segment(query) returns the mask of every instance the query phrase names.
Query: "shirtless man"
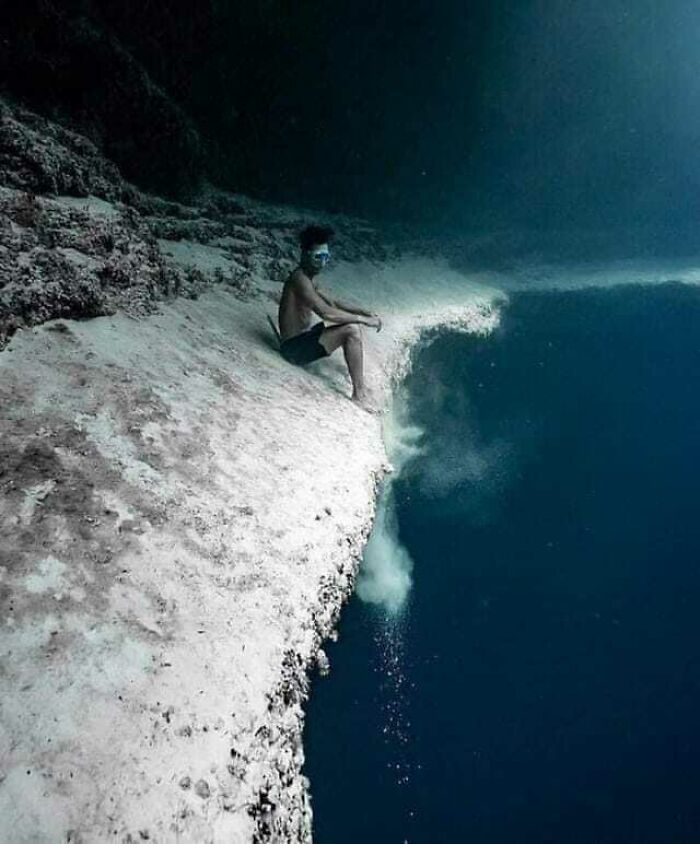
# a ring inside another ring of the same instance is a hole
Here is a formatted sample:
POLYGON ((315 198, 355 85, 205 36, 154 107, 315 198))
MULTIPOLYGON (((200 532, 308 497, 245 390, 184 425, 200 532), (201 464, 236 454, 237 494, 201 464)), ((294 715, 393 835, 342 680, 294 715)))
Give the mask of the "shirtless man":
POLYGON ((323 357, 342 347, 353 386, 352 400, 364 407, 368 407, 370 399, 363 378, 363 344, 360 324, 381 330, 381 321, 378 316, 367 311, 332 300, 317 289, 314 279, 325 266, 330 258, 329 244, 333 236, 333 230, 327 227, 309 226, 300 233, 299 241, 302 250, 300 264, 290 275, 285 283, 279 309, 279 322, 281 341, 280 353, 289 363, 304 365, 323 357), (322 319, 310 328, 312 312, 322 319), (333 324, 326 328, 325 321, 333 324))

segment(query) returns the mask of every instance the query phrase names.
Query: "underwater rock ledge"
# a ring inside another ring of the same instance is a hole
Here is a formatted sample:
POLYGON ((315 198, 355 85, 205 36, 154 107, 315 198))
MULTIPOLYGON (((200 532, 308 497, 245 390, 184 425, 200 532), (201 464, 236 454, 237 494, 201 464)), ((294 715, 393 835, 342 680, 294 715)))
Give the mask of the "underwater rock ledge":
MULTIPOLYGON (((15 318, 0 354, 0 580, 3 608, 1 643, 5 693, 0 704, 0 818, 14 840, 63 840, 309 841, 312 817, 303 767, 302 726, 309 676, 350 592, 373 517, 377 483, 387 466, 379 419, 351 405, 343 362, 337 355, 304 371, 288 366, 276 350, 264 316, 273 312, 296 228, 309 214, 213 194, 226 213, 178 217, 161 209, 128 230, 123 196, 85 197, 35 196, 5 218, 4 237, 13 238, 20 269, 34 278, 32 297, 21 299, 17 260, 1 266, 5 312, 15 318), (46 261, 70 262, 87 285, 107 255, 98 253, 110 220, 119 222, 124 274, 107 278, 105 315, 75 321, 70 305, 57 313, 46 261), (189 295, 151 294, 134 255, 150 256, 168 272, 192 274, 189 295), (234 223, 226 219, 235 201, 246 213, 234 223)), ((345 221, 337 252, 350 258, 329 273, 328 286, 383 313, 386 328, 366 334, 368 381, 383 400, 409 364, 411 347, 428 329, 447 324, 477 333, 491 330, 497 322, 499 294, 474 285, 438 260, 381 253, 378 237, 358 221, 345 221), (363 245, 375 260, 362 260, 363 245)), ((17 186, 5 178, 2 199, 15 208, 17 186)))
MULTIPOLYGON (((7 693, 4 697, 0 815, 19 840, 72 834, 73 838, 166 839, 176 832, 183 840, 308 841, 310 816, 301 742, 307 676, 350 591, 373 516, 377 480, 387 466, 378 419, 350 404, 342 364, 331 359, 313 371, 292 370, 261 337, 261 310, 224 292, 211 290, 195 302, 182 300, 138 321, 121 314, 83 322, 61 321, 18 333, 0 356, 3 488, 0 563, 5 604, 2 646, 7 693)), ((409 343, 430 320, 423 315, 413 324, 409 317, 388 317, 386 331, 368 339, 370 380, 379 391, 406 365, 409 343)), ((491 307, 477 300, 462 307, 463 326, 487 331, 496 316, 491 307)))

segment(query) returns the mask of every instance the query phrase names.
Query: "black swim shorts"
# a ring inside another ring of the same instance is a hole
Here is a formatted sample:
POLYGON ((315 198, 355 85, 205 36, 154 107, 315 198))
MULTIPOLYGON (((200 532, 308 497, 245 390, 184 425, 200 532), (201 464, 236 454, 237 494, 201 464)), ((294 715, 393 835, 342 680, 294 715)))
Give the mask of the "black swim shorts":
POLYGON ((287 362, 298 365, 305 365, 328 355, 327 351, 319 341, 320 336, 325 327, 324 322, 318 322, 310 329, 282 342, 280 352, 287 362))

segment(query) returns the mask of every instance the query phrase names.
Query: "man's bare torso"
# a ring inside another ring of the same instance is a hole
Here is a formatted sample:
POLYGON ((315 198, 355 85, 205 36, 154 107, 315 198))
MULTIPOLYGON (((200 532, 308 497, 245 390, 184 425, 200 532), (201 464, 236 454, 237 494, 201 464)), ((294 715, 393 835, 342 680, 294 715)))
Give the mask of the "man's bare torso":
POLYGON ((281 337, 283 341, 300 334, 311 326, 313 312, 300 298, 295 288, 295 282, 300 275, 304 275, 303 270, 297 268, 289 277, 285 283, 280 303, 278 317, 281 337))

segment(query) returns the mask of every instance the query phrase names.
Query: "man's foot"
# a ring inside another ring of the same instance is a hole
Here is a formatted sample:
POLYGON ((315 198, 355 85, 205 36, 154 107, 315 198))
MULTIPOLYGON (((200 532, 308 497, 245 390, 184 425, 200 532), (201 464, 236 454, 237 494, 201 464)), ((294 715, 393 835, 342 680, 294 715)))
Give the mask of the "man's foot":
POLYGON ((379 409, 369 391, 364 390, 362 391, 357 391, 353 392, 351 399, 353 402, 366 411, 370 413, 377 414, 379 413, 379 409))

